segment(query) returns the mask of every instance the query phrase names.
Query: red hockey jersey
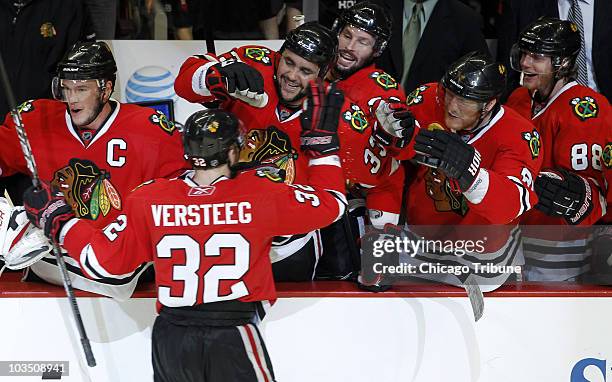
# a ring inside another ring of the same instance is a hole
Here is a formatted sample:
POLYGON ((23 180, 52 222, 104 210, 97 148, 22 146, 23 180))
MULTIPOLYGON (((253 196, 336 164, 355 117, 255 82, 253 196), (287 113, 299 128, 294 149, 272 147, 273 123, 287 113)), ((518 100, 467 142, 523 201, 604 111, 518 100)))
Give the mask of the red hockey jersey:
MULTIPOLYGON (((235 113, 245 124, 248 131, 245 148, 241 153, 241 161, 281 169, 279 173, 287 183, 304 183, 307 169, 307 161, 300 149, 299 136, 301 128, 299 117, 301 109, 286 117, 282 115, 287 111, 279 105, 279 99, 274 80, 276 67, 281 54, 261 46, 243 46, 217 57, 210 55, 189 57, 183 64, 175 83, 176 93, 190 102, 202 103, 214 101, 215 97, 204 87, 206 73, 209 67, 224 59, 239 59, 258 70, 264 78, 264 90, 268 97, 268 103, 264 108, 258 108, 241 101, 233 99, 222 104, 222 108, 235 113)), ((372 123, 364 106, 350 98, 346 93, 338 130, 340 138, 343 167, 347 181, 360 184, 368 189, 368 194, 372 193, 377 195, 367 199, 368 208, 399 213, 401 196, 396 192, 388 197, 382 196, 403 183, 403 174, 393 162, 384 149, 370 137, 372 123), (374 190, 382 181, 386 185, 374 190), (392 179, 387 179, 391 174, 395 174, 392 179)))
POLYGON ((125 211, 111 224, 103 230, 97 230, 88 221, 73 219, 62 229, 63 246, 74 259, 78 260, 84 272, 91 278, 110 277, 123 277, 136 269, 142 263, 154 261, 159 304, 171 307, 187 306, 226 300, 255 301, 274 300, 275 292, 269 254, 273 236, 303 233, 331 224, 344 213, 345 199, 343 193, 344 184, 338 156, 312 160, 309 180, 311 186, 291 185, 271 181, 261 172, 254 170, 241 173, 232 179, 221 177, 210 185, 199 186, 191 178, 192 174, 171 180, 157 180, 138 189, 127 198, 125 211))
MULTIPOLYGON (((591 225, 600 219, 606 212, 606 198, 611 198, 607 182, 611 182, 610 171, 612 164, 612 109, 606 98, 588 87, 582 86, 573 81, 567 84, 538 112, 532 116, 532 100, 527 89, 523 87, 516 89, 509 98, 506 105, 514 109, 526 118, 532 119, 541 135, 543 150, 543 162, 542 169, 562 168, 588 179, 593 193, 592 198, 593 210, 579 225, 591 225)), ((568 223, 562 217, 551 217, 537 210, 532 210, 523 218, 523 223, 539 225, 564 225, 568 223)))
MULTIPOLYGON (((408 202, 407 211, 408 223, 416 225, 481 225, 514 223, 524 213, 536 204, 537 198, 533 188, 533 181, 541 168, 541 161, 539 135, 531 122, 523 118, 511 109, 502 106, 494 114, 488 124, 464 136, 465 140, 481 153, 481 170, 471 189, 464 193, 455 192, 451 187, 447 178, 441 171, 423 166, 419 166, 406 194, 408 202)), ((437 102, 438 83, 430 83, 419 87, 418 98, 413 98, 409 107, 423 128, 432 129, 444 129, 443 106, 437 102)))
MULTIPOLYGON (((129 192, 146 180, 162 177, 176 176, 189 167, 183 156, 183 149, 179 132, 163 115, 148 108, 115 102, 115 109, 88 144, 84 144, 72 123, 64 103, 52 100, 25 101, 19 108, 41 180, 50 182, 62 191, 78 217, 94 220, 97 227, 105 226, 124 208, 125 198, 129 192)), ((13 122, 9 114, 0 129, 0 139, 2 146, 0 153, 0 173, 4 176, 19 172, 29 174, 13 122)))

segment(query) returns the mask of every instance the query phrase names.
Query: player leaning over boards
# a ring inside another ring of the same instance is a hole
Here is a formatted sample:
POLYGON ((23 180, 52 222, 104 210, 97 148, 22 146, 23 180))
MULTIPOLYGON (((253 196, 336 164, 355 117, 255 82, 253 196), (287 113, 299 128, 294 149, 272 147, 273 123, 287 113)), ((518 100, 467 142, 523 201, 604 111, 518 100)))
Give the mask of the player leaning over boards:
MULTIPOLYGON (((38 168, 40 179, 49 182, 63 192, 69 205, 78 217, 91 220, 96 227, 105 227, 123 210, 126 196, 134 188, 150 178, 177 176, 189 165, 183 158, 180 136, 175 127, 164 115, 147 108, 118 102, 112 98, 117 68, 114 57, 105 42, 84 42, 72 47, 58 65, 57 74, 53 81, 53 92, 56 100, 36 100, 24 102, 19 108, 38 168)), ((3 255, 8 266, 15 268, 29 267, 27 279, 37 279, 34 275, 50 283, 61 285, 61 280, 54 256, 50 254, 36 262, 50 247, 45 239, 29 226, 22 209, 13 210, 13 220, 19 224, 1 225, 4 249, 11 247, 10 252, 3 255), (14 238, 21 238, 17 243, 10 244, 14 238)), ((74 287, 80 289, 119 298, 128 298, 145 266, 129 277, 100 278, 96 280, 85 279, 76 262, 66 256, 67 267, 74 287)), ((5 176, 19 172, 28 173, 12 118, 8 116, 0 129, 0 175, 5 176)), ((0 203, 4 213, 11 214, 5 203, 0 203)))
MULTIPOLYGON (((474 270, 473 262, 496 265, 521 265, 523 260, 517 224, 520 217, 537 202, 532 182, 542 166, 538 139, 527 139, 527 134, 534 138, 537 133, 532 123, 512 110, 499 104, 498 100, 505 86, 506 71, 504 66, 481 54, 471 53, 450 65, 440 83, 425 83, 408 96, 409 109, 420 123, 421 129, 416 137, 415 150, 420 153, 416 160, 426 166, 418 166, 414 179, 407 190, 407 222, 412 225, 434 225, 439 227, 441 236, 445 239, 473 239, 469 235, 473 234, 475 239, 487 237, 484 251, 463 256, 434 253, 419 253, 412 260, 418 263, 448 261, 452 264, 465 265, 474 270), (482 226, 457 233, 454 228, 471 225, 482 226), (500 225, 487 233, 483 226, 500 225)), ((483 291, 492 290, 505 282, 510 273, 486 273, 474 273, 474 279, 483 291)), ((440 275, 441 281, 459 284, 465 281, 452 275, 440 275)))
MULTIPOLYGON (((316 23, 305 23, 289 33, 279 53, 260 46, 243 46, 217 56, 210 54, 188 58, 183 64, 175 84, 177 94, 192 102, 221 101, 221 108, 231 111, 247 123, 248 130, 245 148, 240 152, 242 165, 260 167, 260 176, 267 176, 287 183, 304 182, 307 175, 307 162, 299 146, 299 117, 308 82, 318 77, 323 78, 336 58, 337 36, 330 30, 316 23)), ((342 148, 339 155, 345 166, 345 176, 352 182, 378 186, 381 177, 372 177, 371 171, 390 172, 390 158, 382 158, 377 165, 372 152, 366 153, 365 148, 369 147, 370 122, 365 119, 363 109, 347 98, 341 110, 338 130, 342 148), (370 153, 369 159, 364 161, 364 155, 370 153)), ((321 253, 322 244, 317 230, 306 235, 278 238, 273 245, 272 259, 274 272, 276 280, 295 281, 311 279, 321 253)), ((385 198, 367 199, 367 208, 386 211, 385 198)))
MULTIPOLYGON (((360 216, 359 209, 355 208, 349 215, 352 219, 353 235, 363 236, 365 232, 358 232, 358 227, 364 227, 364 223, 380 229, 387 224, 397 225, 399 221, 404 180, 404 170, 397 160, 392 158, 394 151, 405 147, 411 142, 412 134, 408 135, 408 130, 401 130, 407 135, 399 138, 387 133, 385 129, 393 131, 392 123, 396 122, 408 126, 414 126, 412 115, 405 111, 405 106, 398 103, 407 97, 393 77, 376 67, 373 62, 385 49, 391 36, 392 17, 386 9, 376 4, 366 1, 361 2, 342 12, 335 22, 332 29, 338 36, 338 50, 337 61, 326 77, 338 86, 352 102, 351 108, 361 111, 361 120, 350 119, 350 127, 342 137, 344 149, 348 146, 353 154, 345 163, 344 170, 349 182, 349 206, 358 204, 359 199, 366 195, 368 208, 366 217, 360 216), (392 109, 382 104, 380 100, 397 101, 386 105, 400 106, 400 109, 392 109), (374 109, 375 105, 380 107, 378 111, 379 121, 374 109), (360 129, 358 121, 365 121, 360 129)), ((345 224, 339 222, 322 231, 326 254, 333 250, 339 252, 346 251, 347 244, 345 224)), ((329 265, 324 256, 318 270, 329 265)), ((360 278, 360 286, 365 286, 360 278)))
MULTIPOLYGON (((577 61, 581 46, 581 36, 576 25, 571 22, 554 18, 541 18, 528 26, 521 34, 511 53, 511 66, 521 73, 521 88, 515 89, 506 104, 533 121, 541 135, 543 150, 543 170, 534 182, 539 201, 535 209, 526 215, 522 223, 530 225, 571 225, 590 226, 605 216, 612 161, 612 110, 607 99, 592 89, 578 84, 575 80, 577 73, 577 61)), ((558 281, 575 279, 589 270, 590 242, 583 231, 563 229, 559 230, 549 229, 547 233, 526 226, 523 230, 526 260, 526 272, 528 279, 558 281)))
POLYGON ((332 89, 326 97, 320 88, 314 86, 308 109, 301 116, 301 149, 309 159, 308 185, 289 185, 258 176, 256 169, 235 174, 232 168, 237 162, 244 137, 240 121, 231 113, 219 110, 198 111, 186 121, 184 137, 185 153, 193 165, 193 170, 184 176, 170 180, 161 179, 142 186, 128 197, 121 215, 105 229, 99 230, 86 220, 76 218, 62 196, 46 187, 40 191, 30 189, 24 194, 27 216, 50 237, 59 241, 90 278, 130 274, 143 263, 153 261, 156 272, 159 314, 153 327, 152 340, 154 379, 159 382, 220 381, 274 381, 273 370, 262 338, 253 322, 276 297, 269 255, 273 235, 302 233, 330 224, 341 216, 345 210, 344 181, 338 153, 337 120, 342 102, 342 93, 332 89))

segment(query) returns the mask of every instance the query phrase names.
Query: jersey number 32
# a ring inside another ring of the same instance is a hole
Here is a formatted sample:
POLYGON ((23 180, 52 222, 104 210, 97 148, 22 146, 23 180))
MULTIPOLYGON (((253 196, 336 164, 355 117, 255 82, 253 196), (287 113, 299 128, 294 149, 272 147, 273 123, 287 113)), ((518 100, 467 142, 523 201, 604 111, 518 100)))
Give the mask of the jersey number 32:
POLYGON ((229 294, 220 295, 220 280, 239 280, 247 273, 249 266, 250 244, 243 236, 237 233, 215 233, 203 245, 188 235, 166 235, 156 246, 158 259, 172 258, 173 251, 183 251, 185 255, 185 264, 175 264, 172 268, 172 279, 183 284, 182 293, 169 286, 159 285, 158 290, 158 298, 161 304, 171 307, 190 306, 194 305, 198 302, 197 295, 199 290, 203 289, 202 303, 239 299, 250 294, 245 284, 242 280, 231 285, 229 294), (221 248, 234 250, 235 258, 234 264, 216 264, 210 267, 202 277, 198 276, 198 271, 207 258, 221 256, 221 248), (201 289, 200 282, 204 283, 201 289), (202 247, 204 252, 202 257, 202 247))

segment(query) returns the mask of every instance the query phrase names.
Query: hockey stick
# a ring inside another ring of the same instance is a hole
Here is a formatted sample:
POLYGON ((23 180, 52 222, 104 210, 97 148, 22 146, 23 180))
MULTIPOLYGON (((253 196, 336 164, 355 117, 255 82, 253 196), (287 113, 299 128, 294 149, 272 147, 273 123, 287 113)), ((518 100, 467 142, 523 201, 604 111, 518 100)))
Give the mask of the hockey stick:
MULTIPOLYGON (((17 131, 19 142, 25 158, 27 166, 31 173, 33 185, 38 189, 41 185, 36 165, 28 139, 16 103, 1 53, 0 54, 0 79, 4 86, 5 93, 12 117, 17 131)), ((85 329, 66 267, 65 263, 60 251, 59 245, 52 239, 53 252, 56 258, 57 263, 60 269, 64 287, 71 307, 73 316, 79 333, 82 347, 89 367, 97 366, 85 329)))

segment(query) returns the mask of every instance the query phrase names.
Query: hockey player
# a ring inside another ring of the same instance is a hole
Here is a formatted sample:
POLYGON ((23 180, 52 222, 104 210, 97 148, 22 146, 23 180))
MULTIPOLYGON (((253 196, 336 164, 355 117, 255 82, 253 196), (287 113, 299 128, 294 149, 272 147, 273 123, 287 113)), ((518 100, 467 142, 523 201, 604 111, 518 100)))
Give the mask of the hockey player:
MULTIPOLYGON (((49 182, 63 192, 69 205, 78 217, 91 220, 96 227, 104 227, 124 210, 127 193, 148 179, 179 175, 188 165, 183 156, 180 135, 173 123, 162 114, 140 106, 119 103, 111 98, 115 81, 116 63, 109 48, 105 42, 77 43, 58 64, 57 76, 53 79, 53 91, 57 100, 29 100, 18 107, 28 136, 41 180, 49 182)), ((75 288, 120 298, 130 297, 142 268, 130 277, 108 280, 104 278, 92 281, 83 277, 77 263, 66 256, 67 267, 75 288)), ((29 174, 13 122, 9 115, 0 129, 0 174, 5 176, 20 172, 29 174)), ((48 282, 61 285, 61 279, 54 257, 50 254, 29 267, 28 279, 35 275, 48 282)), ((50 249, 42 243, 28 243, 32 251, 24 253, 25 258, 12 260, 21 262, 24 266, 37 259, 27 257, 37 252, 37 244, 50 249)), ((11 227, 28 232, 28 226, 11 227)), ((16 221, 27 221, 17 216, 20 210, 16 210, 16 221)), ((2 237, 15 237, 6 234, 2 237)))
MULTIPOLYGON (((377 204, 384 206, 384 210, 370 209, 370 218, 375 226, 382 227, 386 224, 398 224, 401 201, 400 191, 404 182, 403 169, 392 157, 394 151, 405 146, 411 141, 412 135, 400 139, 388 135, 380 125, 387 122, 387 118, 378 121, 372 109, 375 105, 383 107, 379 100, 391 101, 389 105, 396 105, 407 97, 404 92, 392 76, 375 67, 373 60, 383 52, 391 36, 392 17, 382 6, 368 2, 360 2, 343 12, 335 22, 333 29, 338 35, 339 44, 337 61, 327 77, 332 81, 336 81, 337 85, 363 114, 371 127, 362 131, 355 129, 349 130, 345 140, 354 142, 351 147, 361 147, 360 154, 355 157, 365 161, 366 166, 353 166, 345 171, 362 172, 353 177, 360 180, 359 186, 368 189, 377 184, 382 184, 369 192, 368 197, 382 200, 377 204)), ((405 118, 406 126, 414 126, 413 119, 410 113, 386 109, 387 114, 397 111, 396 115, 405 118)))
POLYGON ((329 224, 343 214, 345 208, 344 181, 338 155, 337 121, 343 94, 332 89, 326 101, 317 98, 310 109, 302 114, 302 151, 309 159, 308 185, 288 185, 257 174, 257 169, 235 174, 231 167, 237 163, 244 136, 238 120, 232 113, 219 110, 198 111, 186 121, 184 137, 185 151, 195 169, 180 178, 156 180, 134 191, 127 199, 121 215, 102 231, 86 220, 76 219, 62 197, 46 188, 42 190, 30 189, 24 194, 28 216, 52 238, 57 238, 90 277, 122 277, 133 272, 142 263, 153 261, 155 266, 159 316, 155 320, 152 335, 154 381, 274 381, 272 366, 262 338, 254 323, 257 315, 276 298, 269 255, 273 235, 303 233, 329 224))
POLYGON ((453 274, 421 275, 453 284, 462 284, 467 276, 473 275, 475 281, 483 291, 492 290, 504 283, 511 273, 503 272, 478 272, 473 263, 508 266, 521 265, 523 260, 517 224, 519 218, 537 202, 532 182, 541 165, 537 132, 531 123, 512 110, 499 104, 498 100, 505 86, 506 71, 504 66, 495 62, 485 55, 470 53, 457 61, 448 69, 440 83, 429 83, 421 86, 408 96, 407 104, 421 126, 414 148, 418 152, 417 161, 427 166, 419 166, 407 190, 407 220, 410 225, 419 226, 427 225, 438 227, 425 231, 426 239, 459 240, 472 239, 485 241, 482 249, 463 256, 422 252, 409 259, 418 263, 425 262, 467 266, 471 273, 458 276, 453 274), (480 225, 468 230, 461 228, 468 225, 480 225))
MULTIPOLYGON (((337 38, 330 30, 316 23, 305 23, 289 33, 279 53, 260 46, 243 46, 217 57, 210 55, 190 57, 182 66, 175 84, 176 93, 191 102, 221 101, 221 108, 232 111, 243 120, 248 121, 246 144, 241 154, 241 161, 250 166, 260 166, 262 174, 288 183, 303 182, 306 175, 306 162, 299 148, 299 130, 298 119, 308 81, 319 77, 323 78, 336 58, 337 38)), ((345 164, 345 175, 350 182, 374 185, 370 173, 384 166, 389 171, 389 165, 375 163, 376 158, 372 152, 365 152, 363 147, 353 147, 353 141, 344 138, 350 134, 369 134, 369 123, 362 108, 346 99, 340 117, 339 134, 342 145, 340 156, 345 164), (353 171, 357 166, 368 167, 365 171, 353 171), (367 173, 369 178, 363 182, 359 176, 367 173)), ((319 257, 321 244, 318 231, 306 235, 279 239, 273 247, 273 267, 277 280, 306 280, 311 278, 319 257)), ((368 200, 368 208, 385 210, 368 200)))
MULTIPOLYGON (((388 224, 397 225, 399 220, 404 182, 404 168, 392 157, 398 149, 408 144, 413 135, 400 139, 386 133, 380 123, 387 123, 391 114, 407 119, 403 124, 414 126, 413 118, 401 103, 407 96, 393 77, 376 67, 373 62, 385 49, 391 36, 392 18, 388 11, 379 5, 367 1, 358 3, 342 12, 335 22, 332 29, 338 34, 338 57, 336 63, 328 73, 327 78, 335 83, 351 101, 351 107, 361 115, 361 124, 351 118, 350 129, 345 129, 343 136, 343 147, 350 147, 351 155, 344 161, 345 173, 352 182, 349 187, 351 200, 348 205, 359 206, 360 197, 365 194, 367 198, 367 216, 359 216, 360 209, 356 208, 350 211, 350 216, 358 220, 352 224, 355 231, 367 224, 379 229, 388 224), (373 107, 380 107, 379 114, 383 117, 378 122, 373 107), (388 101, 388 105, 401 106, 395 110, 383 105, 382 100, 388 101)), ((344 225, 339 223, 322 231, 326 254, 332 250, 338 252, 349 251, 344 225)), ((324 256, 319 267, 320 272, 328 265, 324 256)), ((359 232, 359 236, 363 236, 366 232, 359 232)))
MULTIPOLYGON (((589 226, 601 219, 606 213, 606 196, 609 192, 606 178, 612 165, 612 110, 607 99, 592 89, 578 84, 575 80, 576 72, 575 66, 581 43, 581 36, 576 25, 571 22, 554 18, 541 18, 528 26, 521 34, 511 53, 511 67, 520 72, 522 87, 515 90, 506 104, 533 121, 541 135, 543 150, 543 172, 536 178, 535 187, 539 200, 535 210, 526 215, 522 223, 530 225, 572 225, 589 226)), ((531 280, 572 280, 589 270, 589 241, 581 230, 565 228, 543 230, 526 227, 523 229, 526 260, 526 275, 531 280)))

